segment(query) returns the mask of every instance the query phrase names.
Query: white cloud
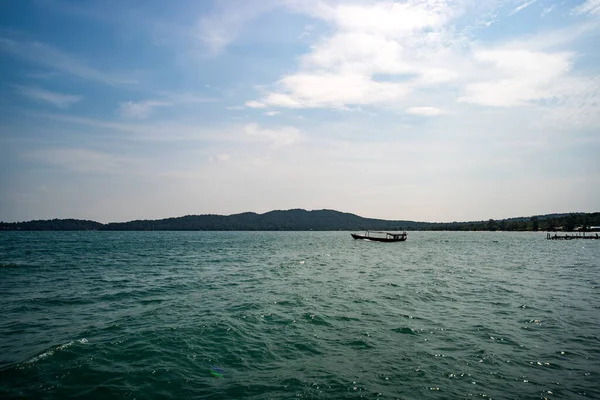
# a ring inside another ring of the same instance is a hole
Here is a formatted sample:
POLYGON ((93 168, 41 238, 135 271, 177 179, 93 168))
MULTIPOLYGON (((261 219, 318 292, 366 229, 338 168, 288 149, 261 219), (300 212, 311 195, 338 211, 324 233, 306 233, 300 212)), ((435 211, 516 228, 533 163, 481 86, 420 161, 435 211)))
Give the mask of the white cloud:
MULTIPOLYGON (((247 104, 293 108, 323 108, 346 109, 353 106, 381 106, 399 110, 409 107, 408 100, 428 101, 427 97, 434 88, 439 95, 460 93, 453 100, 486 106, 509 107, 528 105, 542 101, 555 102, 569 94, 569 88, 562 83, 570 76, 575 58, 574 52, 555 50, 566 45, 585 33, 597 29, 593 24, 573 26, 560 30, 542 32, 512 43, 490 45, 470 38, 469 32, 476 32, 469 25, 459 31, 454 27, 459 18, 466 17, 467 5, 476 5, 481 15, 487 15, 484 11, 497 9, 502 2, 491 2, 487 5, 459 0, 424 0, 408 2, 343 2, 315 1, 307 3, 293 2, 292 9, 323 20, 332 27, 331 33, 317 41, 300 60, 298 71, 285 75, 273 84, 262 89, 262 96, 247 104)), ((593 12, 597 0, 582 4, 580 12, 593 12)), ((528 0, 512 10, 514 14, 534 4, 537 0, 528 0)))
POLYGON ((533 4, 538 0, 532 0, 527 2, 526 2, 512 10, 509 14, 509 16, 510 16, 514 15, 533 4))
POLYGON ((258 100, 262 104, 293 108, 342 108, 359 105, 384 105, 397 104, 416 88, 453 81, 458 75, 445 66, 445 59, 449 53, 448 49, 455 40, 445 26, 456 13, 445 0, 427 0, 415 2, 342 3, 320 2, 304 5, 295 2, 296 9, 326 21, 334 28, 333 33, 317 42, 301 60, 300 71, 284 76, 258 100))
POLYGON ((450 5, 452 1, 440 0, 421 0, 423 1, 403 2, 384 1, 374 2, 331 2, 322 1, 314 3, 309 1, 296 4, 297 9, 323 20, 330 22, 342 31, 358 31, 378 34, 389 37, 401 36, 408 32, 440 26, 447 20, 453 11, 450 5))
POLYGON ((17 92, 21 95, 37 101, 41 101, 49 103, 59 108, 65 109, 82 100, 83 96, 65 94, 54 92, 31 86, 22 86, 16 85, 15 88, 17 92))
POLYGON ((127 102, 120 103, 119 108, 120 113, 122 117, 132 119, 144 119, 149 117, 155 108, 160 107, 172 106, 173 103, 157 101, 147 101, 137 102, 129 101, 127 102))
POLYGON ((406 112, 411 114, 423 116, 436 116, 442 114, 442 112, 440 109, 433 107, 413 107, 406 109, 406 112))
POLYGON ((278 111, 269 111, 264 113, 263 114, 263 115, 268 116, 275 116, 281 113, 278 111))
POLYGON ((584 3, 578 6, 573 9, 573 13, 578 14, 587 14, 587 13, 596 15, 600 15, 600 0, 586 0, 584 3))
POLYGON ((354 105, 384 103, 398 99, 406 95, 409 90, 405 85, 392 82, 378 82, 361 74, 316 74, 297 74, 284 77, 278 84, 281 89, 280 93, 270 93, 263 100, 266 104, 292 108, 313 107, 344 108, 348 105, 354 105))
POLYGON ((422 1, 420 2, 407 2, 403 3, 387 2, 376 3, 367 7, 363 4, 339 4, 332 12, 332 19, 341 30, 368 32, 379 34, 389 37, 395 37, 402 36, 406 33, 439 26, 447 20, 450 9, 447 1, 422 1))
POLYGON ((304 75, 298 75, 287 77, 280 82, 298 98, 305 106, 314 107, 320 107, 327 106, 337 108, 342 108, 349 105, 385 104, 403 98, 411 91, 411 87, 405 82, 400 83, 392 81, 378 81, 366 75, 352 73, 304 75))
POLYGON ((312 52, 304 57, 304 65, 309 68, 368 74, 380 73, 393 74, 413 72, 405 57, 403 46, 397 41, 381 35, 359 31, 338 33, 314 47, 312 52))

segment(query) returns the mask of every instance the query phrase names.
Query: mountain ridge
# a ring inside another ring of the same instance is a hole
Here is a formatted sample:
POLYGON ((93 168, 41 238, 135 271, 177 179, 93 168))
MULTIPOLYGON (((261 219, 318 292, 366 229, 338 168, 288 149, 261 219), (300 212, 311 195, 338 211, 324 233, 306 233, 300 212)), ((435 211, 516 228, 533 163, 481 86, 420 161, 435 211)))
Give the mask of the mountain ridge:
POLYGON ((96 230, 126 231, 300 231, 317 230, 321 231, 342 230, 473 230, 504 230, 515 231, 538 230, 551 230, 561 227, 566 230, 571 230, 578 226, 600 225, 600 212, 588 213, 557 213, 524 217, 516 217, 499 220, 451 222, 425 222, 405 220, 390 220, 362 217, 352 213, 328 209, 310 210, 296 208, 287 210, 273 210, 260 214, 253 212, 246 212, 228 215, 210 214, 187 215, 153 220, 135 220, 124 222, 110 222, 105 224, 91 220, 67 219, 34 220, 21 222, 0 222, 0 230, 32 230, 71 231, 96 230))

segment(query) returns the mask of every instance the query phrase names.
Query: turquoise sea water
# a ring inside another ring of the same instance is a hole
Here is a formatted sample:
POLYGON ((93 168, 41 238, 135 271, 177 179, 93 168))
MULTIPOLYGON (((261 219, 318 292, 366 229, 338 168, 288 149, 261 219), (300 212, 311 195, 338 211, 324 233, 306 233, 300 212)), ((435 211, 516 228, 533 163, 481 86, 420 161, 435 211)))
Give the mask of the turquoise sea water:
POLYGON ((406 242, 388 244, 352 240, 348 232, 4 232, 0 234, 0 398, 64 399, 68 398, 207 399, 353 399, 360 398, 409 399, 563 399, 600 398, 600 241, 547 241, 542 233, 484 233, 410 232, 406 242))

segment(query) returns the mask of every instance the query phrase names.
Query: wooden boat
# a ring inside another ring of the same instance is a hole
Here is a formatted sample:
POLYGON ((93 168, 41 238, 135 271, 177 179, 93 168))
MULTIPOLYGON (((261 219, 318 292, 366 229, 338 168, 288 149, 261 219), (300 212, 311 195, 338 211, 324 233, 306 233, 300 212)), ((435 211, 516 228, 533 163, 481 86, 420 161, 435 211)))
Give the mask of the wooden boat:
POLYGON ((407 238, 407 232, 399 233, 382 232, 374 231, 366 231, 364 235, 352 233, 351 236, 355 239, 360 239, 373 241, 384 242, 392 242, 405 241, 407 238), (377 235, 372 235, 373 232, 377 235))

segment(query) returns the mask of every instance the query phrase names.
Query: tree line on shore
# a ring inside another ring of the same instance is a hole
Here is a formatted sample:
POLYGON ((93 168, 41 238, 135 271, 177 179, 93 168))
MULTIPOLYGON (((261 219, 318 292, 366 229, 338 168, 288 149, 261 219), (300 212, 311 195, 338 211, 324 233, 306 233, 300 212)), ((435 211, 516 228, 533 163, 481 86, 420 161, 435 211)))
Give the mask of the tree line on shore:
POLYGON ((600 226, 600 212, 586 213, 551 214, 495 220, 439 223, 398 220, 386 220, 366 218, 333 210, 321 210, 309 211, 297 209, 282 211, 278 210, 260 214, 250 212, 225 216, 221 215, 191 215, 180 217, 155 220, 139 220, 105 224, 91 220, 68 219, 37 220, 22 222, 0 222, 0 230, 43 231, 73 231, 96 230, 121 231, 193 231, 197 230, 214 231, 302 231, 311 230, 320 231, 343 230, 387 230, 400 231, 405 230, 440 231, 572 231, 579 228, 585 230, 592 226, 600 226))

